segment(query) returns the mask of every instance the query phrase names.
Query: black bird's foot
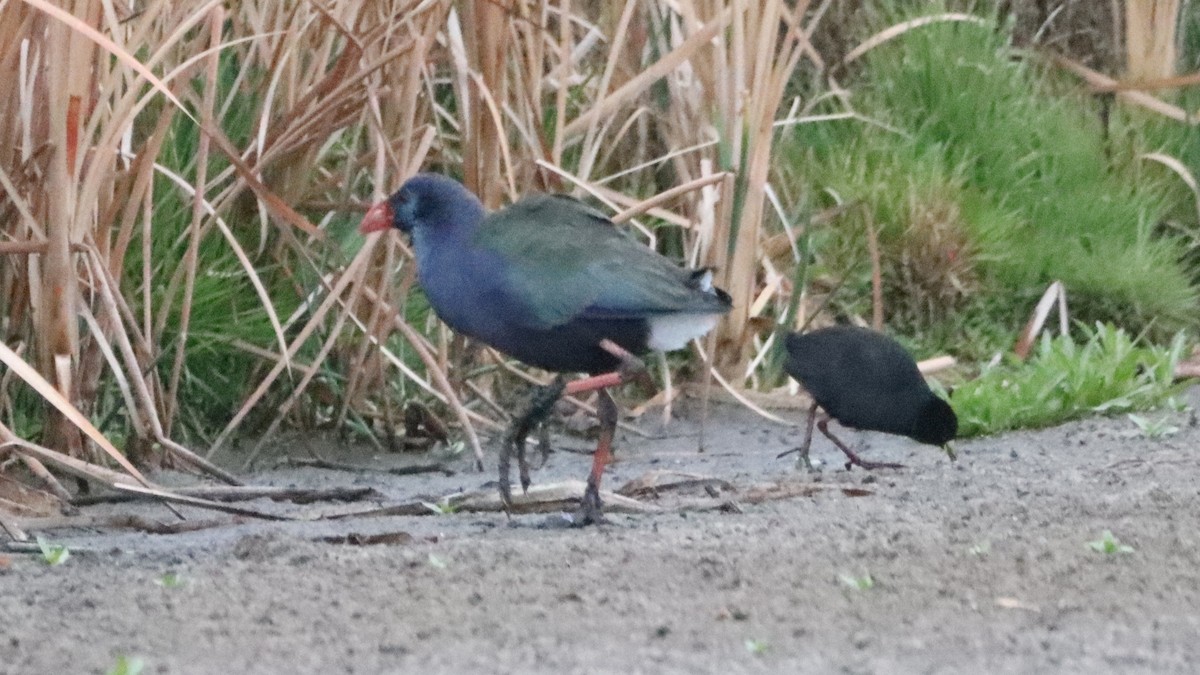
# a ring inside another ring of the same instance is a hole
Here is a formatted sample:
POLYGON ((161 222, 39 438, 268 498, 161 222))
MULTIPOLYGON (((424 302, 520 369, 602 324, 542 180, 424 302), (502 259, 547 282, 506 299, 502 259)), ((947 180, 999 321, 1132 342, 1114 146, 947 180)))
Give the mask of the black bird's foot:
POLYGON ((809 473, 814 473, 819 471, 818 467, 813 464, 807 452, 800 452, 796 462, 796 468, 809 473))
POLYGON ((811 461, 807 448, 802 447, 799 447, 779 453, 775 459, 780 459, 794 453, 798 454, 796 461, 796 468, 811 472, 817 471, 817 467, 811 461))
POLYGON ((852 467, 856 465, 865 470, 888 469, 902 469, 906 466, 900 463, 878 462, 863 460, 856 455, 845 463, 846 470, 851 470, 852 467))

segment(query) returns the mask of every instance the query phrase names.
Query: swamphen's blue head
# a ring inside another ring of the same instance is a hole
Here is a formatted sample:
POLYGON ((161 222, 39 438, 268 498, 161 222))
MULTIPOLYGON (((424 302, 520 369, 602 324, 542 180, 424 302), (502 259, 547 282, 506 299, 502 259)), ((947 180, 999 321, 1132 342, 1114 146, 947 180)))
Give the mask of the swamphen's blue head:
POLYGON ((366 234, 394 227, 405 233, 411 233, 414 228, 425 227, 451 226, 462 223, 477 223, 487 214, 478 198, 457 181, 441 175, 424 173, 413 176, 386 200, 377 204, 370 209, 360 225, 360 232, 366 234))

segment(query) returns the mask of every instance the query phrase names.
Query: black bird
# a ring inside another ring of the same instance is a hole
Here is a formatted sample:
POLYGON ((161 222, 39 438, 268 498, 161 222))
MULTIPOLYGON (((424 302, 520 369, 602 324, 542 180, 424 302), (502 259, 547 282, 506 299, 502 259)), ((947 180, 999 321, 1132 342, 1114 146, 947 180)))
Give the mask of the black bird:
POLYGON ((455 180, 434 174, 417 174, 383 202, 370 209, 359 228, 364 234, 393 228, 411 235, 419 280, 433 309, 450 327, 533 366, 560 373, 583 372, 596 376, 567 383, 561 376, 536 394, 528 411, 516 419, 505 436, 500 455, 500 494, 506 506, 510 501, 509 454, 515 448, 523 487, 530 483, 524 448, 526 435, 548 416, 561 394, 597 390, 601 431, 580 513, 582 524, 602 520, 599 485, 616 427, 618 411, 606 388, 635 377, 649 378, 636 355, 652 349, 667 351, 682 348, 693 338, 708 332, 731 307, 730 296, 711 284, 711 270, 683 268, 625 235, 605 215, 566 195, 531 195, 489 215, 475 195, 455 180))
POLYGON ((950 405, 931 391, 909 353, 895 340, 873 330, 845 325, 825 328, 803 334, 789 333, 785 340, 787 355, 785 370, 807 390, 815 401, 809 411, 805 438, 799 451, 802 466, 809 468, 809 451, 814 425, 848 456, 847 469, 856 464, 864 469, 901 468, 900 464, 864 461, 827 428, 830 416, 846 427, 905 436, 922 443, 941 446, 953 460, 955 454, 948 444, 957 434, 957 418, 950 405), (825 413, 817 420, 817 407, 825 413))

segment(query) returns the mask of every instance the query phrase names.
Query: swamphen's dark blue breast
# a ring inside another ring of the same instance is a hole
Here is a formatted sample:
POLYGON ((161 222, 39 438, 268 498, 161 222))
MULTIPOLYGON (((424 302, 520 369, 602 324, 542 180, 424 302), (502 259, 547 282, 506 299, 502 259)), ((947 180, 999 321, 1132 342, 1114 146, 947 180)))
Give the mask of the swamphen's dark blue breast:
POLYGON ((787 352, 786 371, 804 386, 820 407, 844 426, 905 436, 926 444, 943 445, 956 437, 957 419, 951 407, 931 391, 908 352, 893 339, 872 330, 849 326, 835 326, 806 333, 788 335, 785 344, 787 352))
POLYGON ((550 371, 600 373, 617 369, 620 359, 598 346, 605 337, 636 355, 649 349, 674 350, 709 330, 731 306, 729 296, 712 285, 709 271, 684 269, 623 234, 601 213, 570 197, 536 194, 489 215, 475 196, 453 179, 425 173, 412 178, 366 217, 361 230, 368 232, 392 226, 411 234, 421 285, 438 316, 457 331, 477 339, 521 361, 550 371))

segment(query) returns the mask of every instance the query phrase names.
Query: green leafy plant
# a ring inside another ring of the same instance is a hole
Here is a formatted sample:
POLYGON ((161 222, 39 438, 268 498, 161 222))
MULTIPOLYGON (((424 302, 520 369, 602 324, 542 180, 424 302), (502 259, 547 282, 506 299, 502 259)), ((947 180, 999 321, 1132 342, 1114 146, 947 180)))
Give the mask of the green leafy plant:
POLYGON ((107 671, 107 675, 139 675, 143 672, 145 665, 144 661, 138 657, 131 657, 124 655, 118 656, 115 665, 107 671))
POLYGON ((747 651, 756 656, 764 655, 769 648, 768 644, 766 641, 759 639, 749 638, 744 641, 744 645, 747 651))
POLYGON ((1122 543, 1108 530, 1104 530, 1099 540, 1089 542, 1088 546, 1094 551, 1108 555, 1133 553, 1136 550, 1131 546, 1122 543))
MULTIPOLYGON (((1057 71, 1041 68, 1012 45, 1012 26, 985 10, 966 21, 931 23, 899 32, 896 38, 864 52, 846 86, 854 92, 852 109, 839 97, 825 97, 808 112, 810 120, 821 114, 837 121, 796 124, 783 133, 776 153, 779 182, 797 185, 784 192, 785 206, 807 213, 838 212, 833 222, 816 221, 810 226, 812 291, 837 290, 830 304, 842 313, 867 317, 872 309, 871 231, 877 234, 884 308, 890 329, 974 358, 1003 347, 1014 316, 1027 313, 1048 279, 1061 279, 1070 291, 1072 312, 1086 322, 1105 321, 1160 338, 1198 324, 1199 255, 1185 256, 1187 232, 1200 242, 1192 192, 1167 170, 1145 161, 1145 154, 1169 147, 1172 153, 1200 145, 1185 139, 1196 134, 1176 124, 1146 124, 1143 116, 1128 120, 1117 105, 1107 128, 1073 80, 1065 87, 1057 71)), ((877 14, 872 31, 936 12, 948 3, 892 3, 877 14)))
POLYGON ((1127 416, 1139 429, 1144 437, 1151 439, 1161 439, 1174 435, 1180 431, 1181 428, 1171 423, 1169 417, 1162 417, 1152 420, 1147 417, 1131 413, 1127 416))
POLYGON ((986 540, 974 545, 973 545, 968 549, 968 553, 974 556, 981 557, 987 556, 991 550, 991 542, 986 540))
POLYGON ((846 586, 859 591, 868 590, 874 588, 876 582, 872 576, 867 572, 860 576, 856 576, 848 574, 839 574, 839 580, 846 586))
POLYGON ((70 557, 70 552, 67 546, 59 544, 54 544, 49 542, 40 535, 35 539, 41 552, 42 558, 49 566, 57 566, 65 563, 70 557))
POLYGON ((442 502, 435 502, 423 501, 421 504, 437 515, 450 515, 456 513, 458 510, 458 506, 448 501, 442 502))
POLYGON ((187 582, 186 578, 182 575, 176 572, 168 572, 155 579, 155 583, 161 587, 170 589, 177 588, 184 586, 187 582))
POLYGON ((1112 414, 1156 408, 1182 388, 1174 380, 1174 368, 1185 348, 1183 335, 1177 336, 1168 347, 1143 346, 1125 331, 1110 324, 1096 324, 1093 329, 1079 324, 1076 329, 1082 338, 1044 335, 1027 362, 1009 361, 986 369, 978 377, 955 388, 951 400, 959 419, 959 435, 963 437, 994 433, 1019 428, 1042 427, 1091 414, 1112 414))

